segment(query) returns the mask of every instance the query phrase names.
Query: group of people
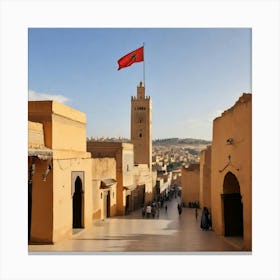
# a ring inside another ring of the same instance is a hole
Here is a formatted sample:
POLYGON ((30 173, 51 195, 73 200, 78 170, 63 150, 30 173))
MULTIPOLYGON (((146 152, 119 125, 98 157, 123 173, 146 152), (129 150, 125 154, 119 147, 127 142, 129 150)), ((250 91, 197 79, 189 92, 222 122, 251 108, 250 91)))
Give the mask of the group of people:
MULTIPOLYGON (((161 200, 155 201, 155 200, 142 207, 142 217, 145 218, 151 218, 149 217, 155 218, 155 217, 159 218, 160 209, 164 206, 166 213, 167 211, 167 204, 163 202, 166 201, 163 199, 159 199, 161 200)), ((201 219, 200 226, 202 230, 211 230, 212 228, 211 214, 207 207, 203 207, 201 215, 201 219)), ((177 208, 179 216, 182 214, 183 207, 184 203, 177 203, 177 208)), ((198 204, 195 204, 195 217, 197 221, 198 215, 198 204)))
MULTIPOLYGON (((142 211, 142 217, 145 218, 151 218, 149 217, 155 218, 155 217, 159 218, 159 214, 160 210, 163 206, 163 201, 153 201, 143 206, 142 211)), ((207 207, 203 207, 201 215, 201 219, 200 226, 202 230, 211 230, 212 226, 211 215, 207 207)), ((177 208, 179 216, 182 214, 183 207, 183 203, 177 203, 177 208)), ((198 215, 198 207, 195 207, 195 217, 197 221, 198 215)), ((165 204, 165 210, 167 213, 167 204, 165 204)))
MULTIPOLYGON (((151 218, 159 217, 160 209, 164 207, 166 212, 167 212, 168 206, 167 207, 167 202, 174 198, 176 199, 177 197, 177 193, 173 192, 170 192, 173 194, 169 196, 162 196, 155 200, 149 202, 145 205, 143 205, 142 210, 142 217, 144 218, 148 218, 153 217, 151 218)), ((178 214, 181 215, 183 206, 183 203, 178 203, 177 207, 178 211, 178 214)))
POLYGON ((161 203, 159 202, 153 201, 155 202, 149 203, 145 206, 145 204, 142 208, 142 216, 143 218, 147 217, 145 218, 151 218, 149 217, 155 218, 155 216, 159 217, 159 208, 161 207, 161 203))

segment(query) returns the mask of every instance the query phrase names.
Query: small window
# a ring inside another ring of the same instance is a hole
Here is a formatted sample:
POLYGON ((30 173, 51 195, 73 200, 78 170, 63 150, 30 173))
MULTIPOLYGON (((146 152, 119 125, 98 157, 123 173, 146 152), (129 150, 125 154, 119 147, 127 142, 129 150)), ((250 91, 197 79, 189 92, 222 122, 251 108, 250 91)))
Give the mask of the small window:
POLYGON ((141 134, 140 132, 139 137, 142 138, 142 133, 141 134))

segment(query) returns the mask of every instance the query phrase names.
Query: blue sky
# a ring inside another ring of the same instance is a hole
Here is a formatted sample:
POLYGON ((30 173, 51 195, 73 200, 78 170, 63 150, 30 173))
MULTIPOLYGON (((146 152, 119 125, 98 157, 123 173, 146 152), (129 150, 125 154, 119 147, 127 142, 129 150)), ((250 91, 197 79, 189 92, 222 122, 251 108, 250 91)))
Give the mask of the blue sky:
POLYGON ((252 92, 251 75, 251 29, 245 28, 210 28, 206 29, 192 28, 159 28, 129 28, 121 29, 117 28, 59 29, 35 28, 28 31, 28 83, 30 99, 55 99, 87 114, 87 136, 100 137, 117 137, 121 136, 130 138, 130 103, 131 97, 136 95, 137 86, 143 79, 143 63, 136 63, 129 67, 118 70, 117 60, 127 53, 139 47, 145 42, 145 75, 146 95, 151 96, 153 105, 153 138, 188 137, 212 140, 212 121, 225 110, 232 106, 243 92, 252 92))

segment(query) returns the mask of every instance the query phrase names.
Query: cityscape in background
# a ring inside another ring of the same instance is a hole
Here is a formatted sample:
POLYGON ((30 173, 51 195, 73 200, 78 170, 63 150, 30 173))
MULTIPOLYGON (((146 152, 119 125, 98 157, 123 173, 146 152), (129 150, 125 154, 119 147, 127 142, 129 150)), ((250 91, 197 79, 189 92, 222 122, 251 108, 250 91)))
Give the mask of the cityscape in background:
MULTIPOLYGON (((213 142, 201 139, 185 138, 167 138, 165 139, 157 139, 152 141, 152 165, 154 170, 163 171, 171 171, 179 169, 183 166, 187 167, 191 164, 195 163, 199 163, 200 158, 199 155, 202 150, 207 149, 205 148, 213 142)), ((88 137, 86 141, 97 142, 112 142, 131 143, 130 139, 123 137, 88 137)))

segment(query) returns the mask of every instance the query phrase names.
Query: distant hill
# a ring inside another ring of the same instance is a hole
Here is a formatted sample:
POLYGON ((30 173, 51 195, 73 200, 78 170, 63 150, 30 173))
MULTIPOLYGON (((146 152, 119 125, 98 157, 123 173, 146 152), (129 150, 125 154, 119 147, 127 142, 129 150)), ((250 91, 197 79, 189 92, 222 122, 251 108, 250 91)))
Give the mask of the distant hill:
MULTIPOLYGON (((152 141, 152 144, 155 145, 182 145, 180 144, 189 145, 194 145, 192 146, 201 145, 208 145, 212 143, 213 142, 201 139, 187 138, 166 138, 164 139, 157 139, 152 141)), ((124 137, 105 137, 95 138, 91 137, 86 139, 88 140, 86 141, 93 141, 116 142, 131 142, 130 139, 128 139, 124 137)))
POLYGON ((211 141, 201 139, 185 138, 167 138, 165 139, 159 139, 153 140, 152 144, 155 145, 178 145, 182 144, 191 145, 208 145, 212 143, 211 141))

